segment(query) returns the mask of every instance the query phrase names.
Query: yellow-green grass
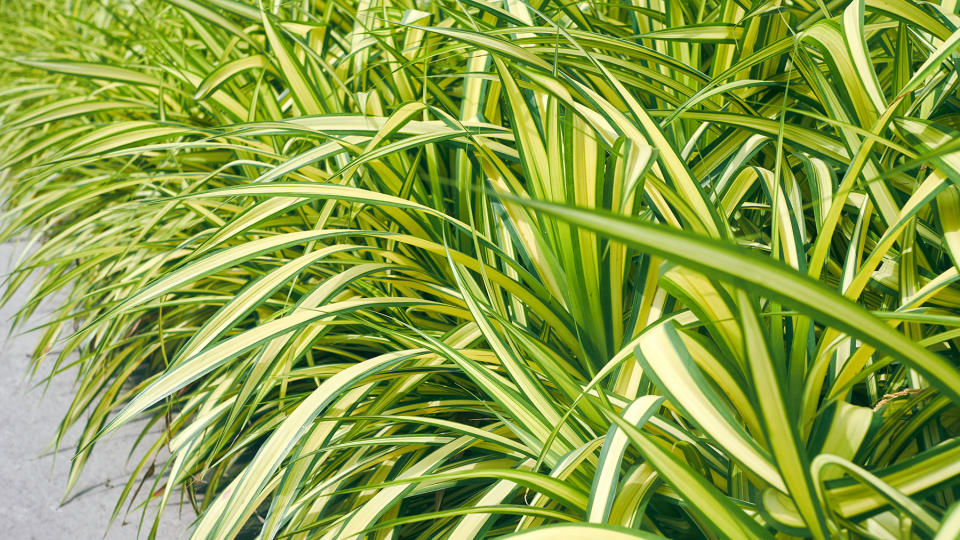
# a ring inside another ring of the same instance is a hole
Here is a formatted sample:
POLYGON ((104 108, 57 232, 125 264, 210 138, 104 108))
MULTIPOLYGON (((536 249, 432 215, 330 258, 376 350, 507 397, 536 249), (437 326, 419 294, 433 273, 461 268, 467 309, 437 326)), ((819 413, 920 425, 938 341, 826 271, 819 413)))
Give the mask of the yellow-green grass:
POLYGON ((7 205, 0 239, 29 233, 34 248, 7 280, 12 292, 32 273, 39 276, 19 319, 56 292, 67 292, 36 350, 35 369, 59 371, 78 354, 77 394, 59 430, 84 426, 68 490, 100 437, 142 414, 163 427, 124 495, 149 489, 164 511, 188 503, 199 512, 194 538, 525 538, 956 538, 960 533, 954 481, 960 472, 960 273, 960 125, 958 1, 634 0, 628 2, 315 0, 245 2, 234 0, 0 1, 0 185, 7 205))

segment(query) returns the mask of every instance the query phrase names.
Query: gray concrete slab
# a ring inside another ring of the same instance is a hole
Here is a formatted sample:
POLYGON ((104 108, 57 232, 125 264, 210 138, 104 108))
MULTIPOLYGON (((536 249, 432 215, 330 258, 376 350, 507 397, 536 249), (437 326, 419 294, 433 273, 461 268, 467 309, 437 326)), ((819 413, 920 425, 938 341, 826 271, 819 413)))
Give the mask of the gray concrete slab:
MULTIPOLYGON (((116 540, 137 538, 141 512, 135 508, 124 518, 123 512, 111 526, 110 516, 126 481, 143 453, 128 454, 143 425, 128 425, 98 445, 70 497, 61 505, 68 476, 69 464, 79 432, 75 430, 68 435, 67 443, 55 454, 50 447, 58 425, 73 396, 73 373, 67 372, 59 375, 45 388, 36 386, 46 374, 27 381, 29 356, 39 337, 37 333, 14 335, 4 340, 9 333, 11 316, 25 300, 25 289, 21 289, 0 312, 0 455, 0 539, 19 540, 103 539, 116 540)), ((166 540, 188 538, 188 527, 195 518, 192 507, 186 506, 167 508, 157 537, 166 540)), ((4 276, 18 249, 14 243, 0 244, 0 266, 4 276)), ((33 322, 38 323, 51 310, 42 308, 33 322)), ((149 522, 139 536, 145 538, 149 529, 149 522)), ((141 493, 137 505, 146 494, 141 493)), ((143 491, 148 491, 149 480, 143 491)))

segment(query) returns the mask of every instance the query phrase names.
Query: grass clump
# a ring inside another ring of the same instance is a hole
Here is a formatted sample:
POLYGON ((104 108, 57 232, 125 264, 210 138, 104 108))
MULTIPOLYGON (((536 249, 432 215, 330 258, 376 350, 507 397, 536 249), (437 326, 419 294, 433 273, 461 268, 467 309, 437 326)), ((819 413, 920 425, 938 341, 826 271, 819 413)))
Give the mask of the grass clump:
POLYGON ((161 428, 124 497, 142 481, 162 510, 185 496, 199 513, 195 538, 477 538, 519 533, 521 538, 934 538, 960 535, 960 511, 952 511, 960 456, 959 285, 960 225, 957 2, 684 0, 608 3, 505 0, 323 0, 242 2, 234 0, 3 1, 0 94, 0 183, 7 205, 2 238, 28 235, 32 250, 7 279, 8 295, 36 274, 22 320, 45 298, 67 291, 37 348, 36 366, 78 367, 77 395, 60 428, 84 424, 70 485, 99 438, 140 414, 161 428))

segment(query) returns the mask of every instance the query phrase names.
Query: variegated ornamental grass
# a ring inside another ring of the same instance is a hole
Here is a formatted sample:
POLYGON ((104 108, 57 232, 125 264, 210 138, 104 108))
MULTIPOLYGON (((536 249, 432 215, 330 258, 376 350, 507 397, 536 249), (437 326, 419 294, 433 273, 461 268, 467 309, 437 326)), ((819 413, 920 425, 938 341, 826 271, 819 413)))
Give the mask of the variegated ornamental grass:
MULTIPOLYGON (((954 481, 960 473, 960 93, 960 9, 956 0, 634 0, 620 2, 525 0, 8 0, 0 2, 0 184, 7 203, 1 238, 30 238, 6 295, 36 276, 20 322, 45 298, 60 299, 34 356, 40 374, 78 366, 77 393, 60 429, 83 425, 69 487, 99 440, 133 417, 149 417, 148 451, 123 497, 149 492, 164 512, 189 504, 199 512, 194 538, 469 539, 519 533, 521 538, 956 538, 960 533, 954 481)), ((155 531, 152 508, 141 532, 155 531)))

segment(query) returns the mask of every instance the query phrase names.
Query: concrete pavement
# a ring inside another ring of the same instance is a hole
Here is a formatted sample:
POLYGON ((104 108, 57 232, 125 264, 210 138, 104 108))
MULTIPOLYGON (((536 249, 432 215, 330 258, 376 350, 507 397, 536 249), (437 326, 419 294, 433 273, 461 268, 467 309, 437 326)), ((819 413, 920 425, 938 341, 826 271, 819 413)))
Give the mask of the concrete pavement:
MULTIPOLYGON (((19 540, 121 540, 137 538, 141 513, 136 507, 124 518, 124 513, 110 526, 110 516, 129 475, 143 454, 142 449, 128 458, 129 451, 144 424, 128 425, 99 444, 92 454, 75 488, 65 503, 60 505, 66 485, 70 459, 80 430, 74 429, 59 452, 53 453, 49 447, 62 416, 66 411, 73 396, 73 372, 60 373, 47 388, 35 386, 48 374, 44 370, 32 381, 26 380, 30 354, 40 333, 9 335, 11 317, 25 300, 28 282, 0 312, 0 457, 0 539, 19 540)), ((195 517, 191 506, 168 507, 161 522, 158 538, 165 540, 187 538, 189 526, 195 517)), ((4 276, 18 249, 14 243, 0 244, 0 265, 4 276)), ((25 328, 37 325, 50 311, 50 306, 41 306, 38 314, 25 328)), ((150 525, 148 521, 140 538, 146 538, 150 525)), ((171 505, 180 500, 178 493, 171 497, 171 505)), ((143 492, 148 490, 152 479, 146 483, 143 492)), ((145 497, 141 492, 137 504, 145 497)), ((154 512, 148 511, 151 520, 154 512)))

